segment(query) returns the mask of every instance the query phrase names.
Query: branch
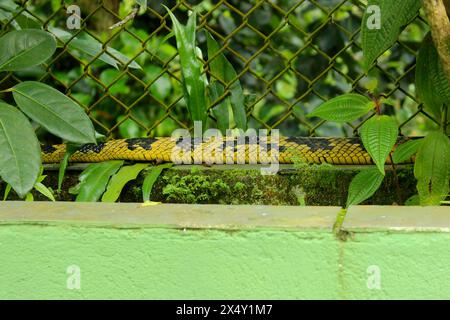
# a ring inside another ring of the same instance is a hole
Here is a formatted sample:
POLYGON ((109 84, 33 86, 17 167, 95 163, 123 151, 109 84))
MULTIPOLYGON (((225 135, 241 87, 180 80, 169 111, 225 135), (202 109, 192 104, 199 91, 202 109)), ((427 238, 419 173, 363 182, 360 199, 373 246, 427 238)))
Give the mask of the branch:
MULTIPOLYGON (((434 43, 436 47, 442 62, 447 78, 450 84, 450 23, 443 0, 423 0, 424 7, 430 26, 434 43)), ((450 1, 445 0, 445 2, 447 5, 450 1)))

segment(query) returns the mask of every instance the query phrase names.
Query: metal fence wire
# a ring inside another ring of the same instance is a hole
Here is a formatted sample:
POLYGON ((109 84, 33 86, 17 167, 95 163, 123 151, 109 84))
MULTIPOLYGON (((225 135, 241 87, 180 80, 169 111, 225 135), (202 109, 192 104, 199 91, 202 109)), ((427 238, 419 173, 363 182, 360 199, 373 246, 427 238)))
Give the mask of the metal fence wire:
POLYGON ((369 87, 391 99, 393 106, 385 106, 385 112, 396 116, 404 135, 419 135, 434 125, 433 119, 424 112, 416 97, 414 82, 416 55, 428 27, 421 13, 408 25, 394 46, 384 53, 368 74, 363 71, 360 32, 362 16, 367 5, 366 1, 320 0, 263 0, 149 1, 146 10, 141 9, 134 19, 114 29, 109 28, 125 18, 133 9, 134 1, 103 0, 51 1, 17 1, 20 7, 12 16, 1 15, 1 34, 14 29, 14 19, 21 18, 32 27, 36 20, 67 44, 61 44, 53 58, 41 67, 19 72, 0 74, 0 88, 6 88, 24 80, 32 79, 50 84, 79 103, 94 122, 97 131, 109 137, 168 136, 175 128, 188 128, 190 123, 183 97, 180 66, 174 38, 166 39, 172 24, 163 3, 184 23, 194 6, 199 13, 198 22, 197 44, 204 52, 205 72, 208 72, 204 29, 209 31, 221 44, 223 52, 235 68, 245 93, 249 126, 255 128, 280 129, 280 134, 294 136, 351 136, 362 123, 337 124, 306 117, 309 112, 327 100, 348 92, 367 93, 369 87), (67 30, 67 20, 71 15, 71 4, 80 7, 81 29, 67 30))

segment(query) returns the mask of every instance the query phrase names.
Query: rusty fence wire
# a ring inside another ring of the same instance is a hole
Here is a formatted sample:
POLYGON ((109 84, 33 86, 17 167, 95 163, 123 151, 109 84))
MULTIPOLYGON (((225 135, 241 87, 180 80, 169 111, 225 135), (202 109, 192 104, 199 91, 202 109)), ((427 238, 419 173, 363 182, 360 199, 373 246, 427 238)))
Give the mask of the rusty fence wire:
POLYGON ((385 112, 396 116, 404 135, 419 135, 435 125, 433 119, 424 112, 416 97, 414 82, 416 55, 428 27, 420 13, 403 32, 395 45, 379 58, 378 62, 367 75, 363 70, 360 37, 361 20, 366 6, 366 1, 320 0, 264 0, 148 1, 146 9, 135 10, 135 0, 106 0, 50 1, 16 1, 19 7, 13 14, 6 12, 0 3, 1 34, 14 29, 14 22, 20 20, 29 27, 35 27, 36 22, 55 34, 59 40, 64 40, 51 60, 40 67, 13 73, 0 73, 0 89, 10 87, 23 80, 37 80, 53 86, 70 97, 82 106, 93 121, 98 132, 109 137, 168 136, 176 128, 187 128, 191 125, 183 99, 180 67, 174 38, 166 39, 171 30, 171 22, 163 4, 170 8, 181 21, 185 22, 190 10, 195 7, 199 14, 197 44, 204 54, 205 72, 208 72, 206 52, 206 38, 203 30, 207 30, 221 43, 223 52, 234 67, 245 93, 249 126, 255 128, 280 129, 282 135, 313 136, 352 136, 362 122, 341 125, 306 117, 309 112, 325 101, 348 92, 367 94, 369 88, 391 100, 392 106, 385 106, 385 112), (73 22, 79 13, 79 28, 68 28, 68 19, 73 22))

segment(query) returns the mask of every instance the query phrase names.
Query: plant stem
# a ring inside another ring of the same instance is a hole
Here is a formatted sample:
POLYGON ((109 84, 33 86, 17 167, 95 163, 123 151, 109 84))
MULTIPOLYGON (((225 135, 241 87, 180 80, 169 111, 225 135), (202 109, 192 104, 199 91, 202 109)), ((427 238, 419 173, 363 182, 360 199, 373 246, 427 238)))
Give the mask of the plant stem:
POLYGON ((431 30, 433 40, 437 49, 443 65, 444 71, 450 84, 450 46, 448 45, 450 42, 450 23, 446 9, 446 6, 450 8, 450 1, 446 0, 444 5, 444 0, 423 0, 423 4, 428 20, 431 30))
POLYGON ((396 187, 397 199, 399 203, 397 204, 402 205, 403 203, 403 199, 400 186, 398 175, 396 169, 392 156, 392 154, 390 154, 390 158, 391 164, 393 170, 394 180, 396 187))
POLYGON ((13 88, 8 88, 10 89, 7 89, 0 91, 0 93, 6 93, 14 91, 13 90, 13 88))

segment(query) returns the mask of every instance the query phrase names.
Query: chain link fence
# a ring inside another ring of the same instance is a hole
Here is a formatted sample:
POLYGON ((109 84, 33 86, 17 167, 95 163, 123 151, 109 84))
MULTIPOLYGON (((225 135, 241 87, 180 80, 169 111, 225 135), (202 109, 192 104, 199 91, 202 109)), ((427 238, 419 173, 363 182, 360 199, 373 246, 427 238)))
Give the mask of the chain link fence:
MULTIPOLYGON (((170 8, 181 21, 186 21, 189 11, 195 7, 199 14, 197 45, 206 53, 206 38, 203 30, 208 30, 222 45, 222 51, 235 68, 246 96, 246 105, 250 128, 277 129, 285 136, 352 136, 362 123, 337 124, 305 117, 309 112, 327 100, 348 92, 367 94, 369 88, 391 99, 393 106, 385 106, 385 112, 396 116, 404 135, 419 135, 435 125, 433 119, 423 111, 416 97, 414 82, 416 55, 428 27, 420 13, 401 34, 398 42, 381 57, 368 75, 363 71, 360 41, 360 25, 366 5, 365 1, 319 0, 294 0, 148 1, 148 8, 133 12, 134 1, 94 0, 60 1, 16 1, 20 8, 11 14, 0 8, 1 34, 13 29, 18 21, 32 28, 37 22, 62 41, 53 59, 40 67, 13 73, 0 73, 0 88, 10 87, 23 80, 37 80, 53 86, 80 104, 93 121, 98 132, 109 137, 169 136, 176 128, 188 128, 190 123, 183 97, 180 66, 174 38, 166 39, 171 30, 171 22, 162 4, 170 8), (80 26, 68 31, 68 19, 79 18, 80 26), (131 13, 136 13, 127 23, 119 24, 131 13), (109 28, 119 22, 114 29, 109 28)), ((207 57, 203 57, 207 73, 207 57)), ((38 131, 43 137, 46 133, 38 131)))

